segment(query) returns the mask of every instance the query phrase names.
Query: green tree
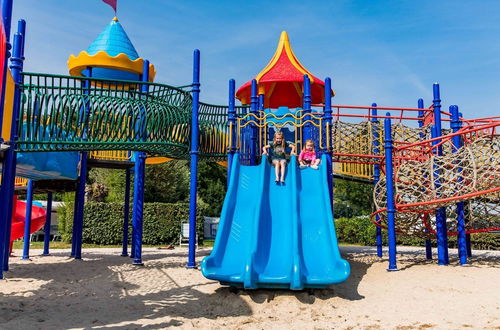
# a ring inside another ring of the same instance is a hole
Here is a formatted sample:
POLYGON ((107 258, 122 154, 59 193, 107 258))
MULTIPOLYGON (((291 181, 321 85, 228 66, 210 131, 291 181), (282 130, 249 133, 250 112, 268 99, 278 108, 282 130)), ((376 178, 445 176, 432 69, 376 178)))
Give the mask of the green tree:
POLYGON ((206 216, 219 216, 221 211, 226 192, 227 172, 226 168, 214 162, 199 162, 198 182, 199 182, 198 186, 199 196, 208 206, 206 210, 206 216))
POLYGON ((366 183, 360 183, 336 178, 334 188, 334 207, 335 217, 350 217, 370 214, 372 210, 373 185, 366 183))

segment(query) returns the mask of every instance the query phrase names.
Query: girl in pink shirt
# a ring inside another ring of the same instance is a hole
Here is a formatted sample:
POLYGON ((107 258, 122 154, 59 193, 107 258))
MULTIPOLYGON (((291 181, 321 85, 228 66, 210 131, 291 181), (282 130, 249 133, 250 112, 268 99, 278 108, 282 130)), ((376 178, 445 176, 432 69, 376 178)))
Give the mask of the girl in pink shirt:
POLYGON ((316 153, 314 149, 314 141, 309 139, 305 141, 305 146, 302 150, 299 156, 299 161, 300 167, 301 169, 306 168, 309 166, 314 169, 318 169, 318 164, 320 163, 320 159, 316 157, 316 153))

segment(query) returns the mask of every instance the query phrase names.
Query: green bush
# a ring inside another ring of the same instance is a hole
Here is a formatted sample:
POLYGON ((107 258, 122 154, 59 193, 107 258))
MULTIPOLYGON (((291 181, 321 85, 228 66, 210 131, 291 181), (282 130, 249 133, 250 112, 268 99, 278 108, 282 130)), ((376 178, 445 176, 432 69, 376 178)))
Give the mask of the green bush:
MULTIPOLYGON (((143 243, 151 245, 178 243, 181 231, 181 222, 188 222, 189 216, 189 203, 146 203, 144 206, 143 237, 143 243)), ((124 208, 123 203, 111 203, 89 202, 85 204, 84 215, 83 242, 94 244, 107 245, 120 244, 122 241, 122 233, 124 208)), ((72 237, 73 207, 73 203, 66 203, 66 205, 58 210, 59 220, 59 228, 63 241, 70 242, 72 237)), ((203 207, 198 207, 197 228, 198 237, 202 240, 203 234, 203 220, 201 214, 205 213, 203 207)), ((129 226, 129 241, 131 238, 132 228, 130 219, 129 226)), ((129 218, 132 219, 131 213, 129 218)))
MULTIPOLYGON (((376 245, 376 228, 368 216, 356 216, 358 217, 346 218, 342 217, 335 220, 336 231, 339 242, 343 243, 365 245, 372 246, 376 245)), ((485 250, 500 250, 500 233, 477 233, 471 235, 471 241, 472 249, 485 250)), ((397 245, 420 246, 425 246, 425 240, 419 237, 397 234, 397 245)), ((457 248, 457 236, 452 236, 448 237, 449 248, 457 248)), ((387 246, 387 233, 385 229, 382 232, 383 244, 387 246)), ((436 248, 436 240, 432 238, 431 243, 436 248)))

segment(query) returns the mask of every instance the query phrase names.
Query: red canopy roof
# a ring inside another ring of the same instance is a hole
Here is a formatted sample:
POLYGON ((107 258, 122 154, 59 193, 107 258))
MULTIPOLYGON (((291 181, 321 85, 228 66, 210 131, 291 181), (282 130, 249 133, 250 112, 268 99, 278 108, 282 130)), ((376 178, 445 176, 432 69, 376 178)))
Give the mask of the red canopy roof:
MULTIPOLYGON (((311 88, 312 104, 324 103, 324 82, 311 74, 308 70, 303 67, 294 54, 291 48, 287 33, 284 30, 281 34, 277 49, 272 59, 268 64, 256 77, 259 88, 258 94, 265 94, 265 108, 276 108, 280 106, 286 106, 291 108, 298 107, 302 107, 303 76, 307 74, 311 82, 311 88)), ((244 104, 249 104, 251 95, 251 80, 239 88, 235 96, 244 104)), ((332 96, 334 95, 332 90, 332 96)))

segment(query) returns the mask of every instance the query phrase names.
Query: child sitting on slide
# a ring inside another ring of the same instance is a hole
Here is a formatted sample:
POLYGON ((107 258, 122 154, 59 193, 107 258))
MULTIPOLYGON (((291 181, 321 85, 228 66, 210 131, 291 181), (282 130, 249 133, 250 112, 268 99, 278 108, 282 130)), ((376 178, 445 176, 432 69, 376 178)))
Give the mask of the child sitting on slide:
POLYGON ((287 146, 291 148, 291 154, 295 156, 295 145, 291 142, 284 140, 283 132, 279 131, 274 134, 273 141, 268 144, 269 145, 264 146, 262 150, 264 155, 268 155, 268 150, 271 149, 272 153, 270 159, 275 168, 275 173, 276 177, 275 181, 278 185, 279 182, 284 183, 285 177, 285 171, 287 162, 286 157, 286 148, 287 146))
POLYGON ((305 141, 305 146, 302 150, 299 156, 299 160, 300 168, 303 169, 308 167, 309 166, 314 169, 318 169, 318 164, 320 163, 320 159, 316 157, 316 153, 314 149, 314 141, 309 139, 305 141))

